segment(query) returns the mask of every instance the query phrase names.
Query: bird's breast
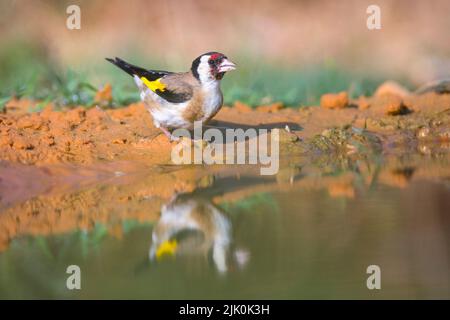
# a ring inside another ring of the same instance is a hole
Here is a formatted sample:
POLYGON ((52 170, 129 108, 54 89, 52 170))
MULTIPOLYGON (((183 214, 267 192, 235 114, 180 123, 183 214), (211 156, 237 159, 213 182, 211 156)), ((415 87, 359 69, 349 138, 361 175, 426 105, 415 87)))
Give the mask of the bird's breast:
POLYGON ((198 121, 206 121, 212 118, 219 110, 222 105, 223 99, 222 93, 219 86, 215 86, 211 88, 207 87, 197 91, 193 96, 191 100, 188 104, 183 113, 183 118, 187 121, 191 122, 198 121))
POLYGON ((205 99, 204 95, 200 92, 195 94, 194 94, 192 98, 187 105, 183 111, 182 114, 183 119, 191 123, 195 121, 201 120, 205 115, 206 109, 205 111, 204 105, 205 99))

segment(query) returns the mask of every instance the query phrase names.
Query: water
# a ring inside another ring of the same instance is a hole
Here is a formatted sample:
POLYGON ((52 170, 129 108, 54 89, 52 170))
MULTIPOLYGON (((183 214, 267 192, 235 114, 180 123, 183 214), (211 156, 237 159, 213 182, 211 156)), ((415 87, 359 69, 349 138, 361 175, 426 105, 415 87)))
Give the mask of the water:
POLYGON ((354 298, 358 299, 405 298, 450 298, 450 162, 448 157, 414 156, 297 165, 288 164, 275 178, 260 177, 248 168, 217 168, 206 173, 206 168, 164 169, 155 177, 154 173, 143 173, 124 180, 102 182, 81 189, 39 196, 3 210, 0 222, 4 234, 8 232, 10 239, 7 244, 3 243, 0 255, 0 298, 56 298, 233 299, 267 299, 354 298), (67 290, 66 284, 68 265, 78 265, 81 270, 81 290, 67 290), (375 264, 381 269, 381 290, 367 289, 367 267, 375 264), (191 192, 177 194, 170 189, 176 186, 188 186, 193 181, 191 192))

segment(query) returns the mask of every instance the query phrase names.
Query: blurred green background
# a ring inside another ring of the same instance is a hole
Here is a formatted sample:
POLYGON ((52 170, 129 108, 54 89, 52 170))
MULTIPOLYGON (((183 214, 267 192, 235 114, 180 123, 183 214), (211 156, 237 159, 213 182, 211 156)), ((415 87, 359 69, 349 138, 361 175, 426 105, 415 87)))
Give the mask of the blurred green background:
POLYGON ((192 60, 201 53, 214 50, 224 52, 238 64, 238 70, 226 75, 223 81, 225 103, 229 105, 238 99, 253 106, 279 101, 291 106, 315 105, 323 93, 347 90, 352 97, 371 94, 383 80, 393 79, 412 89, 430 80, 446 77, 450 68, 450 44, 447 39, 450 28, 450 5, 448 1, 380 1, 382 30, 370 31, 366 26, 368 1, 260 1, 257 6, 251 1, 139 1, 47 1, 8 0, 0 2, 0 106, 13 97, 35 99, 38 103, 36 110, 50 102, 58 106, 93 105, 95 92, 108 82, 113 86, 113 107, 121 106, 139 100, 138 93, 129 77, 105 61, 104 57, 118 56, 133 63, 149 68, 183 71, 188 69, 192 60), (81 30, 69 30, 66 26, 66 7, 71 4, 78 4, 81 10, 81 30))

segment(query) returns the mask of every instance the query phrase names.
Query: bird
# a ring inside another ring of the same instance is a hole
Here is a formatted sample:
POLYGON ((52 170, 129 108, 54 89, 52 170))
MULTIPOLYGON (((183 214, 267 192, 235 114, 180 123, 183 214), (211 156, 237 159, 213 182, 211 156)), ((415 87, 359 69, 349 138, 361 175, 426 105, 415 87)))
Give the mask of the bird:
POLYGON ((149 252, 149 260, 153 263, 157 262, 165 257, 190 256, 202 256, 207 258, 211 257, 215 267, 221 274, 225 273, 231 268, 237 267, 242 268, 247 264, 249 255, 247 250, 233 245, 231 220, 223 210, 215 205, 207 197, 192 193, 174 194, 168 203, 161 205, 161 216, 154 226, 152 232, 152 240, 149 252))
POLYGON ((192 129, 195 121, 200 121, 204 125, 217 114, 223 103, 223 96, 220 86, 221 81, 226 72, 236 70, 236 65, 223 54, 218 52, 207 52, 193 60, 190 70, 186 72, 173 72, 147 69, 133 65, 117 57, 106 59, 133 77, 135 83, 139 89, 141 98, 152 117, 154 125, 166 135, 170 141, 179 140, 169 131, 175 129, 192 129))

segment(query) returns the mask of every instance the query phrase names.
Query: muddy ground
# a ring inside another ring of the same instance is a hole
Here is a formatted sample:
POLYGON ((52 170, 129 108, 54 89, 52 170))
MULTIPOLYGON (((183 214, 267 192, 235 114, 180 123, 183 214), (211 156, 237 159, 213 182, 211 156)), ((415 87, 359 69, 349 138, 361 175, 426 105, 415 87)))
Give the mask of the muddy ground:
POLYGON ((5 249, 14 238, 26 235, 57 234, 76 229, 92 229, 96 223, 104 223, 115 236, 121 237, 121 220, 154 221, 159 216, 160 206, 178 192, 190 192, 218 185, 223 181, 227 191, 212 195, 213 202, 233 201, 255 192, 287 188, 327 189, 330 196, 343 197, 354 197, 370 185, 373 179, 394 187, 402 188, 412 181, 426 178, 450 180, 450 167, 447 153, 450 147, 450 94, 430 90, 422 94, 412 94, 395 84, 389 83, 381 87, 374 96, 349 99, 346 93, 323 95, 320 106, 287 108, 277 103, 253 109, 238 101, 232 106, 225 106, 209 125, 222 128, 280 128, 280 171, 274 176, 260 177, 258 168, 250 165, 232 166, 217 165, 211 166, 196 165, 176 166, 170 163, 172 143, 153 126, 150 116, 141 102, 123 108, 106 110, 96 107, 87 110, 82 107, 55 112, 50 104, 42 112, 29 113, 34 103, 26 100, 15 100, 8 103, 0 117, 0 250, 5 249), (231 185, 225 183, 229 176, 238 181, 231 185), (373 163, 382 162, 381 170, 374 170, 373 163), (345 173, 337 175, 326 175, 338 171, 345 173), (363 186, 355 181, 363 177, 363 186))

